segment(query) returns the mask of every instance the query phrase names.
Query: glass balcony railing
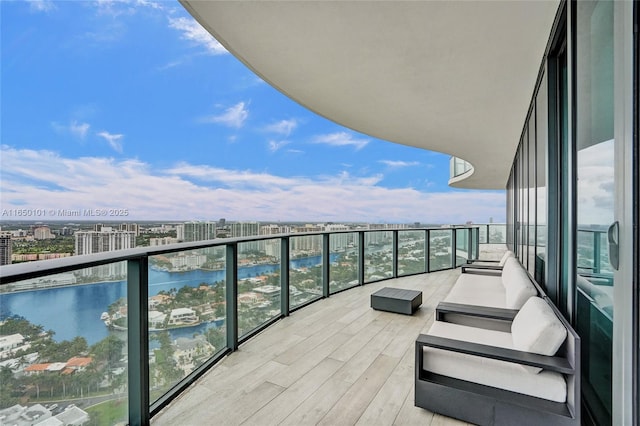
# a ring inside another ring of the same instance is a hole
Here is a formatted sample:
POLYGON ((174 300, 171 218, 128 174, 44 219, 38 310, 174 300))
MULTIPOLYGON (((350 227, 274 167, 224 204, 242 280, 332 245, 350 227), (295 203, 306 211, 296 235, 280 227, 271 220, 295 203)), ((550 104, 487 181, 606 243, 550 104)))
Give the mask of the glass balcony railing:
POLYGON ((582 275, 588 274, 608 276, 612 276, 614 272, 609 261, 609 250, 607 236, 607 229, 578 229, 577 234, 577 265, 578 273, 582 275))
POLYGON ((0 288, 0 410, 18 404, 32 406, 51 415, 73 408, 91 424, 148 424, 151 417, 225 355, 237 349, 239 344, 296 309, 340 291, 378 280, 451 268, 477 256, 482 239, 478 226, 448 228, 316 233, 215 240, 112 252, 0 267, 2 282, 0 288))
POLYGON ((479 234, 478 236, 480 244, 507 244, 507 237, 506 239, 507 232, 507 224, 495 224, 475 224, 474 226, 478 228, 479 234))
POLYGON ((462 175, 472 170, 473 170, 473 166, 468 162, 459 158, 451 156, 450 161, 450 179, 452 179, 462 175))

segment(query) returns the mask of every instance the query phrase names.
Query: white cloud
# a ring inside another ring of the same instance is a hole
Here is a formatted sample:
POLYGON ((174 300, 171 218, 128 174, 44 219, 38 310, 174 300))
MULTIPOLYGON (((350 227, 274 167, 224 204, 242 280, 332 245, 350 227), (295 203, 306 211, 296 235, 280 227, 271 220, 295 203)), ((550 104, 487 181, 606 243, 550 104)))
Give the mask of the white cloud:
POLYGON ((121 134, 111 134, 106 131, 102 131, 97 133, 97 135, 105 139, 111 147, 113 149, 118 153, 122 153, 122 149, 123 150, 121 141, 125 135, 121 134))
POLYGON ((67 125, 63 125, 56 122, 52 122, 51 124, 54 130, 59 133, 68 133, 77 138, 81 139, 85 138, 90 128, 90 124, 86 123, 80 123, 74 120, 67 125))
POLYGON ((270 140, 268 143, 268 147, 271 152, 275 152, 282 148, 290 143, 290 141, 285 141, 287 140, 280 141, 270 140))
POLYGON ((171 61, 167 63, 164 65, 158 67, 157 70, 160 71, 164 71, 178 66, 182 64, 184 62, 181 60, 174 60, 176 61, 171 61))
POLYGON ((614 141, 610 140, 579 150, 577 156, 577 177, 578 225, 608 225, 614 221, 615 170, 614 141))
POLYGON ((31 11, 36 12, 48 12, 57 8, 55 4, 52 0, 28 0, 31 11))
POLYGON ((196 21, 192 18, 182 17, 177 18, 169 18, 169 26, 181 32, 183 38, 191 41, 198 45, 203 46, 209 53, 215 55, 226 54, 229 52, 196 21))
POLYGON ((232 127, 237 128, 241 128, 248 117, 249 113, 245 106, 245 102, 240 102, 226 109, 224 113, 217 115, 211 116, 204 119, 208 122, 219 123, 232 127))
POLYGON ((266 131, 273 133, 281 134, 287 137, 291 134, 292 131, 296 128, 298 124, 297 120, 293 119, 286 120, 286 119, 271 124, 265 127, 266 131))
POLYGON ((232 170, 216 167, 197 165, 192 165, 185 163, 181 163, 176 166, 165 171, 171 175, 194 178, 204 181, 215 182, 229 186, 235 186, 266 187, 271 186, 290 187, 296 185, 296 180, 291 178, 284 178, 265 173, 258 173, 250 171, 246 171, 232 170))
POLYGON ((2 147, 1 153, 3 161, 0 183, 4 209, 21 208, 56 209, 125 208, 129 210, 128 220, 183 220, 225 217, 238 220, 369 221, 443 223, 486 222, 490 216, 498 221, 505 220, 505 192, 487 191, 463 191, 434 193, 422 192, 412 188, 388 188, 380 186, 381 176, 353 176, 345 172, 335 176, 317 176, 285 177, 263 172, 237 170, 183 163, 169 169, 156 169, 138 160, 88 157, 80 158, 66 158, 52 152, 2 147))
POLYGON ((145 0, 135 0, 134 3, 141 6, 148 7, 153 9, 162 10, 163 8, 162 4, 156 2, 145 0))
POLYGON ((391 168, 401 168, 415 166, 419 165, 420 163, 416 161, 406 162, 408 161, 390 160, 380 160, 379 162, 386 165, 391 168))
POLYGON ((324 144, 334 146, 354 146, 358 150, 359 150, 366 146, 370 141, 369 139, 357 139, 352 136, 354 135, 344 132, 339 132, 335 133, 317 136, 311 141, 314 143, 324 144))

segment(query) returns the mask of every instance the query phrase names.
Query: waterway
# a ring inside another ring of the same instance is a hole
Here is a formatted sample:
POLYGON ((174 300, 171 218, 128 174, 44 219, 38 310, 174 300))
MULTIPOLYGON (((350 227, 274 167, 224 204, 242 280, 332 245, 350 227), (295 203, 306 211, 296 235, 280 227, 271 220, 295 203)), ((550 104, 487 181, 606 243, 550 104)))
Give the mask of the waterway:
MULTIPOLYGON (((108 306, 117 300, 127 296, 127 288, 126 281, 105 282, 12 293, 0 294, 0 319, 15 315, 22 316, 32 323, 42 325, 44 329, 53 331, 55 341, 70 340, 77 336, 84 337, 90 346, 106 337, 110 332, 100 319, 101 313, 107 310, 108 306)), ((225 270, 208 271, 203 269, 184 272, 172 272, 149 269, 149 296, 157 295, 160 291, 168 291, 173 288, 178 289, 184 286, 198 287, 202 282, 211 285, 225 280, 225 270)), ((273 273, 279 270, 279 264, 265 264, 238 268, 238 278, 240 279, 273 273)), ((207 327, 220 325, 220 322, 170 331, 172 338, 191 336, 195 333, 201 333, 207 327)), ((321 255, 291 260, 290 268, 301 268, 319 265, 321 261, 321 255)), ((336 261, 339 254, 331 254, 331 262, 336 261)))

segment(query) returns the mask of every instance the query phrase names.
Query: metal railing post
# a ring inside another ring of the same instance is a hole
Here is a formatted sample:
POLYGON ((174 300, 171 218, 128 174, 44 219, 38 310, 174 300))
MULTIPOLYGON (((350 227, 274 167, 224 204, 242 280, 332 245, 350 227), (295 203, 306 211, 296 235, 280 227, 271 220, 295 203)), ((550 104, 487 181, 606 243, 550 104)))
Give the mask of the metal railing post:
POLYGON ((144 256, 134 259, 127 260, 127 329, 128 373, 129 425, 136 426, 145 426, 150 424, 149 405, 150 407, 149 386, 149 350, 148 327, 148 257, 144 256))
POLYGON ((280 293, 281 297, 281 314, 284 316, 288 316, 290 311, 290 302, 289 298, 290 294, 289 289, 289 267, 290 251, 289 246, 290 244, 289 237, 283 237, 280 241, 281 250, 280 263, 280 285, 281 289, 280 293))
POLYGON ((399 234, 398 236, 399 230, 393 230, 392 233, 392 277, 394 278, 398 277, 398 240, 399 234))
POLYGON ((358 231, 358 245, 359 249, 358 254, 358 277, 359 285, 364 285, 365 251, 365 238, 364 231, 358 231))
POLYGON ((237 253, 237 243, 230 243, 226 245, 226 289, 225 293, 226 299, 226 337, 227 347, 233 351, 238 350, 238 301, 237 268, 238 264, 237 253))
POLYGON ((593 263, 593 270, 594 274, 599 274, 601 271, 601 246, 600 241, 601 243, 600 233, 593 231, 593 244, 594 248, 593 255, 594 256, 593 263))
POLYGON ((430 272, 430 232, 429 230, 425 230, 425 272, 428 273, 430 272))
POLYGON ((452 239, 451 237, 452 245, 452 260, 451 258, 452 264, 452 268, 456 268, 457 266, 457 261, 456 263, 457 257, 457 251, 456 253, 457 247, 457 233, 455 228, 452 228, 451 232, 452 234, 452 239))
POLYGON ((322 289, 323 297, 329 297, 330 293, 330 258, 331 254, 330 249, 330 234, 323 234, 322 249, 323 256, 322 259, 322 289))

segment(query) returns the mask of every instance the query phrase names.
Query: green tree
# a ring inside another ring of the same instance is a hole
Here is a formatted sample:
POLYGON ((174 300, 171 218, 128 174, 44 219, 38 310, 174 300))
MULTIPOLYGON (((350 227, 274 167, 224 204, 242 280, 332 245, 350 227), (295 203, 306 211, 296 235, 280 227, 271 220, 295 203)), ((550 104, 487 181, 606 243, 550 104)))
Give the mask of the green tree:
POLYGON ((95 344, 90 348, 90 352, 95 357, 94 362, 103 363, 110 365, 116 364, 121 359, 123 350, 126 343, 115 336, 110 334, 105 338, 95 344))
POLYGON ((2 385, 0 388, 0 409, 9 407, 19 402, 19 397, 18 393, 19 381, 14 378, 12 370, 8 367, 4 366, 0 368, 0 382, 2 385))

